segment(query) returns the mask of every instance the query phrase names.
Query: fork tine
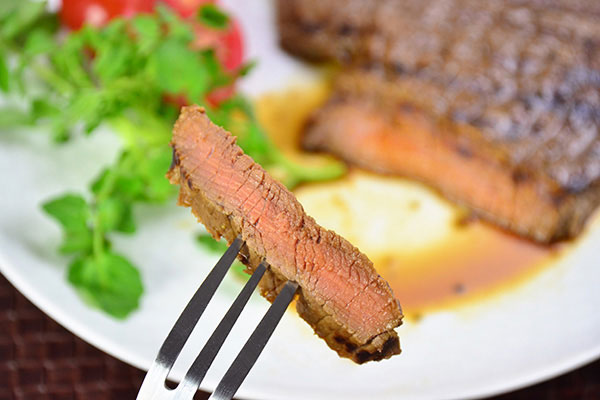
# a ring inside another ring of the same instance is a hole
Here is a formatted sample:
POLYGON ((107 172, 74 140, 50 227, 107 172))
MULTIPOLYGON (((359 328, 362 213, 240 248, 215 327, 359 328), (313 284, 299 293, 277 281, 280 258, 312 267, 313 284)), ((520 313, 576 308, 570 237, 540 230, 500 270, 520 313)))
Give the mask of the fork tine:
POLYGON ((225 275, 244 243, 243 239, 238 236, 232 243, 205 279, 191 299, 177 320, 160 349, 155 361, 146 376, 138 394, 138 399, 148 399, 155 398, 159 384, 164 388, 166 379, 175 361, 198 321, 223 279, 225 275))
POLYGON ((184 379, 176 389, 174 400, 184 400, 191 399, 201 383, 206 373, 230 332, 238 318, 265 272, 267 268, 267 264, 264 260, 255 270, 250 278, 203 348, 188 371, 184 379))
POLYGON ((159 351, 157 359, 165 365, 172 367, 175 361, 188 338, 213 296, 240 250, 244 242, 241 237, 237 237, 220 259, 205 279, 188 304, 176 322, 159 351))
POLYGON ((235 394, 241 384, 258 358, 279 322, 297 290, 298 284, 292 281, 288 281, 254 331, 220 382, 209 400, 230 400, 235 394))

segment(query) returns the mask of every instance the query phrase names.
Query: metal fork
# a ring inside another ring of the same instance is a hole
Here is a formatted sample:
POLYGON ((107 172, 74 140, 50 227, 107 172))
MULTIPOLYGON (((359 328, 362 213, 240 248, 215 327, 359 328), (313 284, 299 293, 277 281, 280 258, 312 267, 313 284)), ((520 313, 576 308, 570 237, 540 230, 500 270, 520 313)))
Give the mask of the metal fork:
MULTIPOLYGON (((232 243, 198 289, 181 314, 163 343, 153 364, 146 375, 137 397, 138 400, 160 399, 185 400, 192 399, 206 373, 257 285, 268 268, 268 264, 264 261, 260 263, 219 324, 204 346, 181 382, 174 390, 166 386, 167 377, 182 349, 204 311, 244 243, 239 236, 232 243)), ((255 363, 295 294, 298 287, 297 283, 288 281, 283 288, 221 380, 209 400, 231 399, 255 363)))

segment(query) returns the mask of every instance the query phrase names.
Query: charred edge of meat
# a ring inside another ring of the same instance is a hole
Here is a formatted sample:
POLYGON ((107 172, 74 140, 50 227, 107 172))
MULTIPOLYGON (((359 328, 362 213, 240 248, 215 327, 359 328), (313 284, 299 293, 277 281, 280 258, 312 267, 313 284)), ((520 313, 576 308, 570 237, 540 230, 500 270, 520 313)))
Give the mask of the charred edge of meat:
POLYGON ((303 296, 303 292, 301 288, 296 306, 298 314, 312 326, 318 336, 327 342, 329 346, 341 356, 350 358, 357 363, 360 364, 370 361, 379 361, 401 353, 399 339, 394 331, 389 331, 381 333, 371 338, 365 343, 359 343, 352 337, 345 337, 340 335, 337 330, 335 325, 332 321, 332 316, 324 313, 319 308, 311 307, 307 298, 303 296))
POLYGON ((341 345, 343 345, 347 352, 354 354, 354 361, 360 364, 370 361, 375 361, 387 358, 391 355, 400 353, 400 346, 398 337, 388 337, 384 343, 380 350, 371 351, 367 350, 368 346, 371 344, 372 340, 368 343, 360 348, 358 348, 355 344, 340 336, 334 336, 334 340, 341 345))

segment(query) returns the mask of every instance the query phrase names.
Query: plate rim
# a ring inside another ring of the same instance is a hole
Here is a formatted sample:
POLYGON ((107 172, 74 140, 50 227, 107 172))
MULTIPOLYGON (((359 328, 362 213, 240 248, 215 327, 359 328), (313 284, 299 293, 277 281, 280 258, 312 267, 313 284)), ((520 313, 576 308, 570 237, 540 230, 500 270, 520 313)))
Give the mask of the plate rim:
MULTIPOLYGON (((73 318, 65 311, 51 303, 31 285, 23 275, 18 273, 18 267, 5 257, 5 253, 0 247, 0 273, 25 297, 46 315, 51 318, 75 336, 105 353, 125 363, 146 372, 150 365, 148 361, 114 342, 107 340, 73 318)), ((521 378, 464 391, 446 399, 471 399, 494 396, 525 388, 557 377, 600 359, 600 342, 597 346, 564 359, 553 363, 542 369, 537 369, 521 378)), ((240 398, 253 399, 258 399, 270 394, 262 389, 260 393, 254 390, 247 390, 242 386, 237 394, 240 398)), ((212 382, 203 382, 199 389, 211 392, 217 386, 212 382)))

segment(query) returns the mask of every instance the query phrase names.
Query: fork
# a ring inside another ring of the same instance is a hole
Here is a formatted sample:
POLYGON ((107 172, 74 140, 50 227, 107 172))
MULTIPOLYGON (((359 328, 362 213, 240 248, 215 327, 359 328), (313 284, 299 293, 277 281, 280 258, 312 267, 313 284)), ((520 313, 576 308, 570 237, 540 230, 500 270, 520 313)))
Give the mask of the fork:
MULTIPOLYGON (((265 260, 260 263, 196 358, 183 379, 175 389, 171 389, 166 386, 167 377, 178 356, 201 316, 245 242, 239 235, 232 243, 208 275, 182 312, 162 345, 154 362, 145 377, 137 397, 138 400, 164 400, 188 400, 193 398, 209 368, 260 280, 269 267, 265 260)), ((219 383, 209 400, 223 400, 232 398, 255 363, 279 322, 297 290, 298 284, 288 280, 219 383)))

